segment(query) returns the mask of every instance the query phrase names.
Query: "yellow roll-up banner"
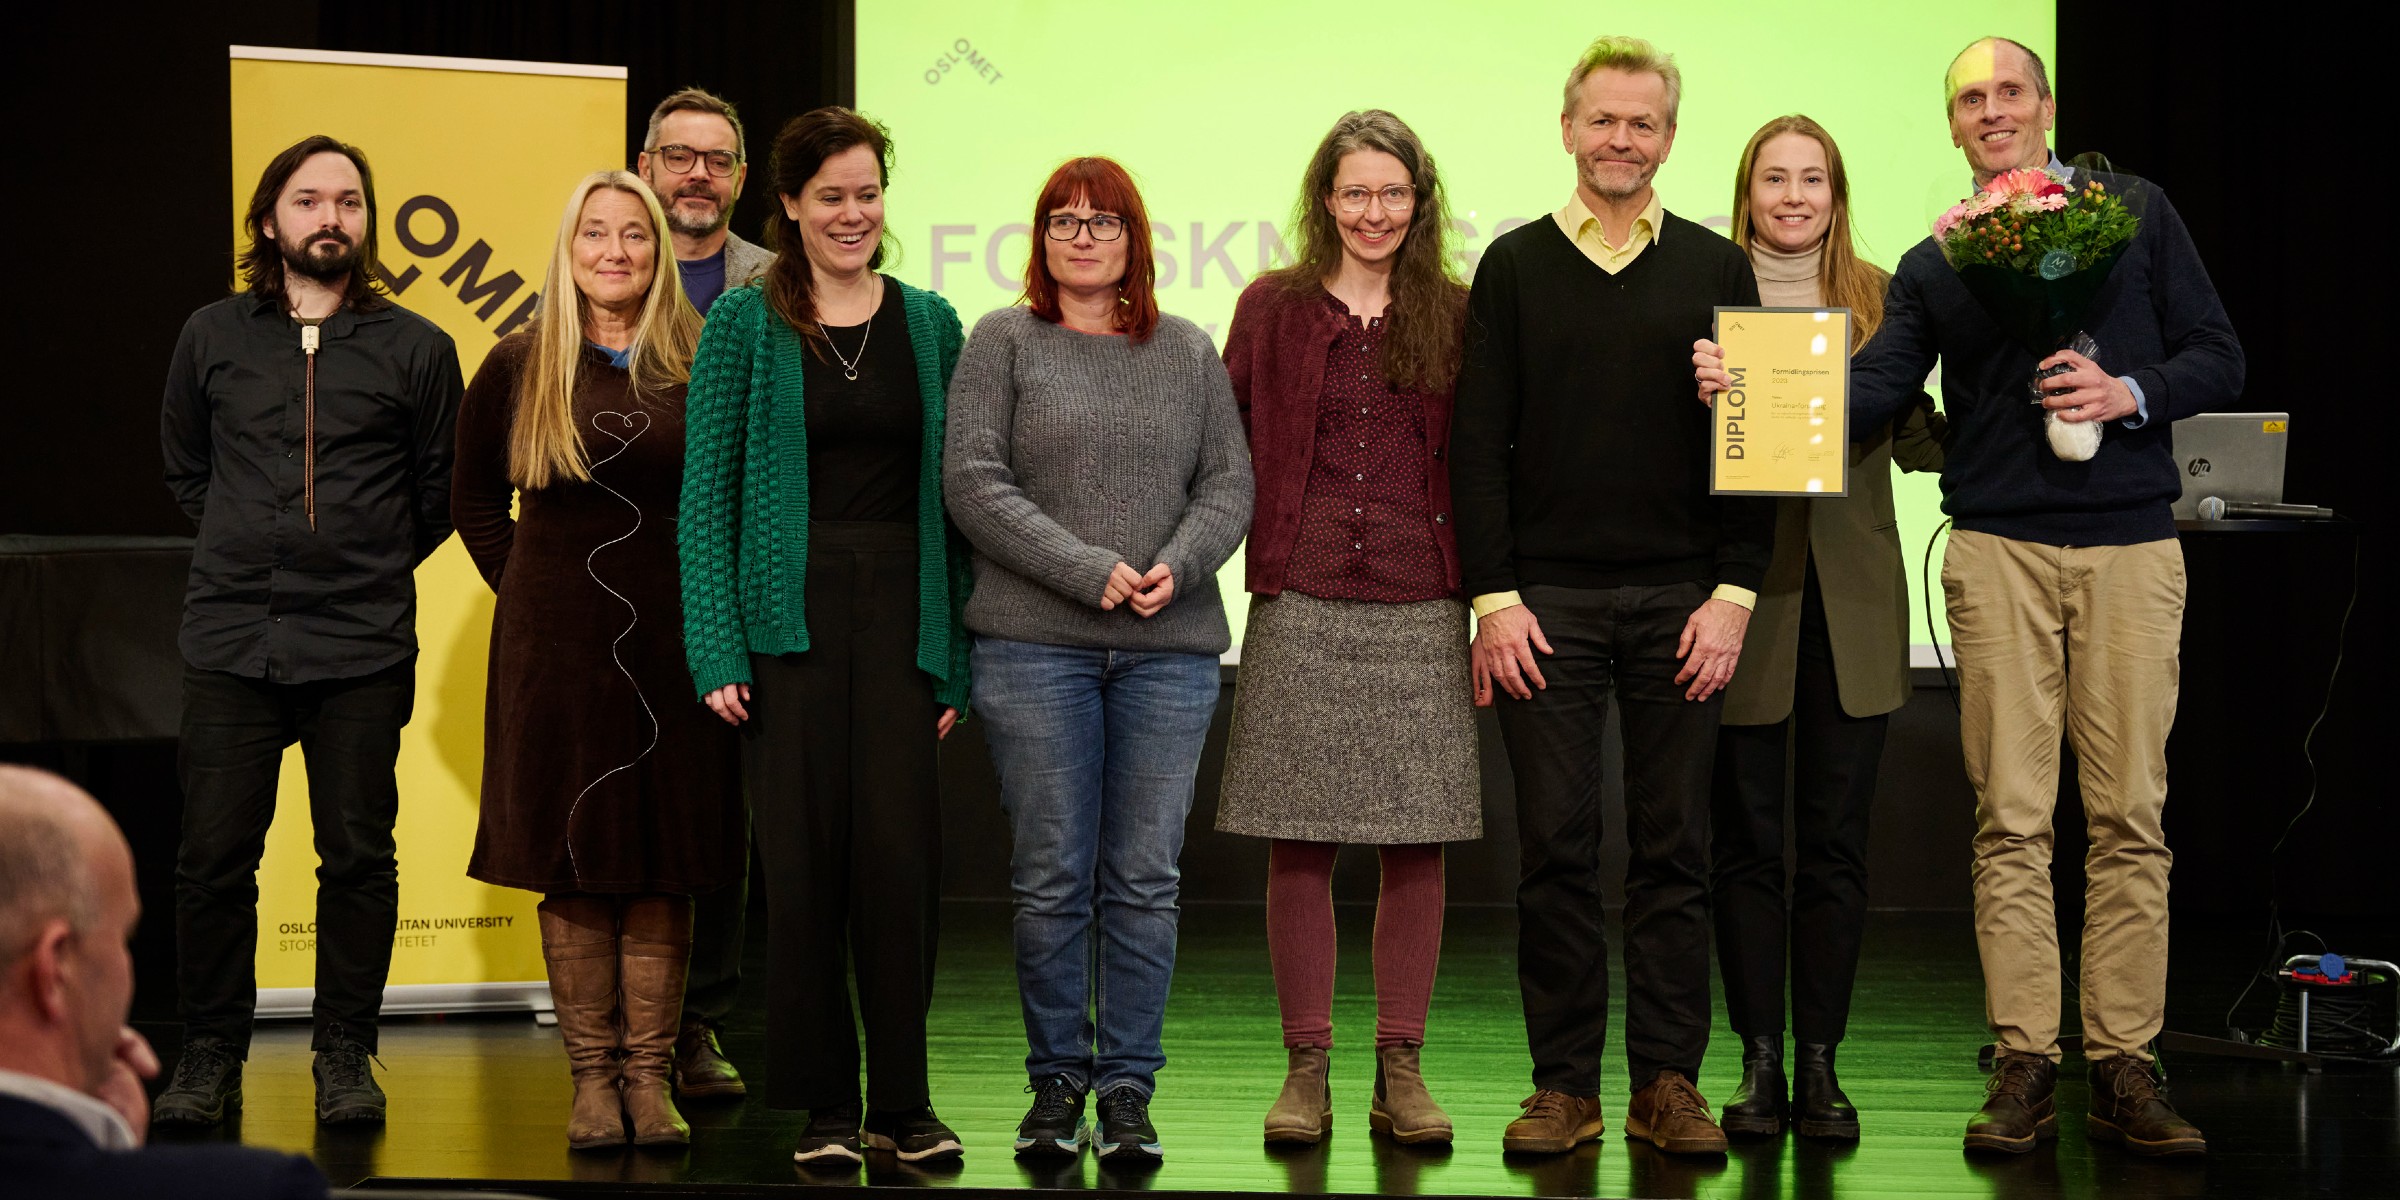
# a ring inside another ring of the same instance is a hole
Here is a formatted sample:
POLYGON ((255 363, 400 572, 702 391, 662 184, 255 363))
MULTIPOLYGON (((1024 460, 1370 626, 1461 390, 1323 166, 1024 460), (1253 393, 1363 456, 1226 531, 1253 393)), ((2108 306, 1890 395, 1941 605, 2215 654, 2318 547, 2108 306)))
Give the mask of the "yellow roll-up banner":
MULTIPOLYGON (((562 206, 576 182, 593 170, 624 165, 625 73, 624 68, 237 47, 229 48, 235 245, 246 239, 239 221, 264 166, 277 152, 311 134, 327 134, 363 149, 374 172, 382 275, 400 304, 451 334, 468 378, 498 339, 533 314, 562 206)), ((492 596, 454 538, 417 569, 417 694, 398 760, 399 911, 385 1012, 548 1007, 532 894, 470 881, 465 871, 477 823, 492 596)), ((297 747, 287 753, 260 879, 258 970, 261 1015, 305 1014, 313 994, 316 866, 302 757, 297 747)))

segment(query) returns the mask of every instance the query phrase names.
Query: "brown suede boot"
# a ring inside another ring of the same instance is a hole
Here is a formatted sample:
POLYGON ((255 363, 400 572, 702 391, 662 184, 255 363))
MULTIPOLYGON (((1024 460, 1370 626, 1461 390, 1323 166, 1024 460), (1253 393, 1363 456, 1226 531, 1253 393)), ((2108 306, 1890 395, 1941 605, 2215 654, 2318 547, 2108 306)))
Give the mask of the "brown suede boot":
POLYGON ((1280 1093, 1264 1120, 1265 1142, 1277 1144, 1314 1144, 1320 1141, 1329 1125, 1332 1112, 1329 1077, 1329 1055, 1325 1049, 1311 1046, 1289 1048, 1287 1076, 1280 1093))
POLYGON ((1964 1138, 1965 1149, 2023 1154, 2035 1148, 2039 1141, 2055 1138, 2057 1123, 2055 1104, 2056 1065, 2044 1055, 2003 1050, 1998 1053, 1987 1087, 1987 1099, 1977 1114, 1970 1118, 1964 1138))
POLYGON ((2206 1142, 2200 1131, 2171 1108, 2149 1063, 2121 1054, 2090 1063, 2090 1107, 2086 1136, 2092 1140, 2120 1142, 2131 1153, 2148 1156, 2194 1156, 2206 1154, 2206 1142))
POLYGON ((1423 1080, 1418 1044, 1403 1043, 1377 1049, 1378 1065, 1370 1112, 1371 1131, 1385 1134, 1401 1144, 1451 1143, 1454 1128, 1446 1112, 1434 1102, 1423 1080))
POLYGON ((1660 1150, 1677 1154, 1725 1154, 1728 1149, 1727 1137, 1711 1116, 1707 1102, 1685 1076, 1676 1071, 1663 1071, 1633 1095, 1626 1114, 1625 1128, 1628 1139, 1648 1140, 1660 1150))
POLYGON ((573 1150, 622 1145, 628 1139, 620 1092, 620 1038, 618 1018, 618 946, 616 902, 611 898, 587 895, 553 895, 540 902, 537 911, 553 1006, 574 1079, 574 1094, 568 1126, 568 1141, 573 1150))
POLYGON ((691 1131, 673 1101, 670 1083, 691 941, 691 911, 688 897, 651 895, 627 899, 622 910, 620 951, 625 1039, 624 1102, 636 1145, 688 1145, 691 1131))

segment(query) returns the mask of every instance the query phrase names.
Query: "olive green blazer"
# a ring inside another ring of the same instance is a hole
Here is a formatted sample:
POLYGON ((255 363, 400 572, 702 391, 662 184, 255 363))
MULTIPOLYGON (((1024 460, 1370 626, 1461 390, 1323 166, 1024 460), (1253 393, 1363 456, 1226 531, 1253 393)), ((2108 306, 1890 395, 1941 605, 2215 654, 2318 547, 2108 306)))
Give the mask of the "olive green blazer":
POLYGON ((1909 624, 1905 569, 1893 503, 1892 470, 1939 471, 1947 422, 1924 397, 1876 439, 1852 444, 1848 496, 1825 498, 1785 498, 1778 502, 1774 553, 1753 609, 1733 680, 1726 688, 1723 725, 1778 724, 1792 713, 1803 589, 1809 557, 1815 558, 1843 712, 1856 718, 1887 713, 1904 705, 1910 689, 1907 655, 1909 624))

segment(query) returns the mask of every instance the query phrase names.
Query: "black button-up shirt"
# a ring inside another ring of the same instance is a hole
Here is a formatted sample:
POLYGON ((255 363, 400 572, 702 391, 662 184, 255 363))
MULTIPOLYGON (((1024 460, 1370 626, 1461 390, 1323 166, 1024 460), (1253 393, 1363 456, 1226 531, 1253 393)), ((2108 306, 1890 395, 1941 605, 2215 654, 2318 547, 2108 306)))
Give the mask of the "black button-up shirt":
POLYGON ((198 528, 179 644, 188 664, 281 683, 351 678, 402 662, 415 652, 413 569, 447 537, 454 422, 463 386, 454 341, 432 323, 395 305, 360 313, 346 308, 323 321, 315 375, 316 525, 312 530, 304 506, 304 393, 307 365, 299 322, 268 300, 242 293, 202 308, 187 321, 176 346, 162 403, 162 447, 167 485, 198 528))

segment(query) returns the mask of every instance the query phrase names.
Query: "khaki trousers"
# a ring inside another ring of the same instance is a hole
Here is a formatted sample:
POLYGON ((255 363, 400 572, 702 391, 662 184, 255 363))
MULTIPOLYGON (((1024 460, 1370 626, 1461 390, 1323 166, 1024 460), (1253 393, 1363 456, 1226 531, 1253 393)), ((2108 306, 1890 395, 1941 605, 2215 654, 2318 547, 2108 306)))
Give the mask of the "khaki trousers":
POLYGON ((2125 1053, 2142 1059, 2162 1024, 2168 945, 2168 883, 2171 858, 2161 827, 2167 788, 2164 749, 2175 711, 2186 578, 2179 541, 2169 539, 2129 546, 2058 547, 1957 530, 1950 537, 1941 573, 1960 679, 1964 757, 1979 802, 1972 879, 1979 950, 1986 981, 1987 1017, 2001 1049, 2060 1058, 2061 975, 2050 869, 2062 730, 2077 755, 2089 842, 2080 986, 2086 1057, 2095 1061, 2125 1053))

